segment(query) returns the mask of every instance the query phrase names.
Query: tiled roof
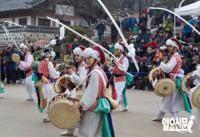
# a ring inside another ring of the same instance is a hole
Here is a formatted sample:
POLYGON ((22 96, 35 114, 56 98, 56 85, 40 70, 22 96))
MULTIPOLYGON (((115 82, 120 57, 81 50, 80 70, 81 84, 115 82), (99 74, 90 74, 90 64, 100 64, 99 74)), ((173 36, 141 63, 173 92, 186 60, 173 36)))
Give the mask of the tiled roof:
POLYGON ((46 0, 0 0, 0 12, 5 11, 9 11, 23 9, 28 9, 37 5, 45 1, 46 0))

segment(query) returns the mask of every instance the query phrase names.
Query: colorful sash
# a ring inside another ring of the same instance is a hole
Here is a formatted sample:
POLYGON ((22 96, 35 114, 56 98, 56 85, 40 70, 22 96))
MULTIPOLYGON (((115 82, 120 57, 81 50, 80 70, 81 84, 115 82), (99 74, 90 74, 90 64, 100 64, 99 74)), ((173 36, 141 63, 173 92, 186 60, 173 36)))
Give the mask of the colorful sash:
POLYGON ((133 82, 134 78, 132 74, 128 73, 126 75, 126 81, 125 88, 124 88, 122 93, 123 99, 123 103, 124 107, 127 107, 128 105, 128 101, 126 91, 127 86, 128 86, 133 82))
POLYGON ((182 90, 181 83, 182 83, 182 79, 178 77, 177 79, 176 77, 176 87, 181 94, 182 96, 183 107, 186 112, 191 113, 192 108, 190 102, 189 97, 188 97, 186 92, 182 90))
POLYGON ((98 104, 95 110, 95 112, 100 113, 102 113, 102 137, 115 137, 114 129, 113 128, 112 119, 110 114, 111 108, 111 104, 108 99, 103 97, 104 98, 101 98, 98 100, 98 104))
POLYGON ((40 99, 39 92, 38 83, 41 79, 41 77, 39 73, 38 72, 38 63, 34 63, 33 70, 34 73, 32 75, 32 81, 34 81, 35 90, 37 97, 37 103, 35 103, 36 109, 40 112, 42 113, 44 109, 43 110, 40 106, 40 99))
POLYGON ((4 86, 2 82, 0 80, 0 94, 4 93, 4 86))

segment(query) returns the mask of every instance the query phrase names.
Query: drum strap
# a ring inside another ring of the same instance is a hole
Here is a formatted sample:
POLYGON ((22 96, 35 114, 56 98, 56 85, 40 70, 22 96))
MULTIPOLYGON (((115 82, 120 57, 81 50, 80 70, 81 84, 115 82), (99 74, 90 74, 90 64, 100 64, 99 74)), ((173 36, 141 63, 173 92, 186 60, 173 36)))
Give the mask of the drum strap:
POLYGON ((97 69, 93 70, 93 71, 98 73, 102 79, 105 87, 106 87, 107 83, 105 77, 101 71, 100 69, 97 69))
POLYGON ((72 91, 76 91, 79 87, 81 85, 88 79, 88 76, 89 78, 91 74, 95 72, 97 72, 100 76, 102 78, 105 88, 107 83, 106 80, 106 78, 103 74, 99 68, 97 68, 93 70, 87 75, 87 77, 83 80, 70 92, 68 96, 71 96, 73 99, 76 95, 74 94, 76 93, 72 91))
POLYGON ((96 101, 89 110, 90 112, 94 112, 98 104, 100 99, 105 97, 105 92, 102 88, 106 88, 106 83, 107 85, 106 78, 100 69, 96 68, 98 69, 93 70, 93 72, 97 72, 99 75, 104 85, 99 85, 101 88, 99 88, 98 95, 96 101))

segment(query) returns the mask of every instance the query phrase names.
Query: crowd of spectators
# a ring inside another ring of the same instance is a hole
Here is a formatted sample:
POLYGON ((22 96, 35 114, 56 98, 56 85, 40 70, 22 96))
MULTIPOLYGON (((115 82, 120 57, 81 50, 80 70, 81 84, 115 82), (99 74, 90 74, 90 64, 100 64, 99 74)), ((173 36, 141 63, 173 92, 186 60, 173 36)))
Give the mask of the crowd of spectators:
MULTIPOLYGON (((118 25, 121 27, 123 33, 126 37, 129 44, 133 43, 135 47, 136 51, 136 59, 140 68, 140 72, 136 74, 136 68, 130 58, 129 72, 135 76, 132 86, 130 88, 134 87, 137 89, 145 89, 152 90, 152 87, 148 80, 148 75, 151 69, 159 65, 161 61, 170 59, 165 46, 166 40, 174 36, 173 20, 173 16, 166 17, 164 21, 161 18, 164 16, 158 15, 156 17, 157 22, 156 22, 154 31, 147 29, 147 14, 142 14, 139 21, 133 16, 128 16, 122 20, 117 20, 118 25), (163 24, 156 24, 161 23, 163 24)), ((199 53, 200 36, 195 32, 187 25, 181 23, 179 19, 177 19, 178 26, 182 26, 180 31, 176 34, 177 39, 178 39, 182 42, 183 46, 180 52, 183 57, 183 67, 182 67, 186 74, 191 71, 195 69, 196 64, 199 63, 199 53)), ((18 69, 15 63, 11 59, 11 55, 16 52, 12 46, 10 46, 0 51, 1 75, 1 81, 5 82, 9 84, 14 84, 17 82, 23 82, 22 80, 24 77, 24 72, 18 69)), ((104 24, 100 23, 96 28, 100 43, 107 49, 114 53, 114 44, 120 39, 118 32, 113 24, 109 27, 111 28, 110 41, 105 41, 104 36, 104 32, 106 28, 104 24)), ((66 63, 68 63, 73 59, 72 52, 73 49, 78 46, 83 45, 87 47, 90 45, 87 41, 86 45, 77 38, 74 38, 74 42, 67 44, 64 50, 64 55, 62 60, 66 63)), ((186 17, 189 22, 199 30, 200 30, 200 23, 197 17, 186 17)), ((36 60, 42 50, 40 47, 36 49, 32 47, 31 50, 36 60)), ((105 69, 108 76, 110 76, 109 70, 105 65, 105 69)))

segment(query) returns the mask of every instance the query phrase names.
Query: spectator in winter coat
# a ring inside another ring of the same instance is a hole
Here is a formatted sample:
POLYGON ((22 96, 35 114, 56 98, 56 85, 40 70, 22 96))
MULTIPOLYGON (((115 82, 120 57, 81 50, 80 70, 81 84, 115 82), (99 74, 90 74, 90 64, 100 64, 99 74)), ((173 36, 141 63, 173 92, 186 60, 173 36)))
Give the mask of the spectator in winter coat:
POLYGON ((103 41, 104 31, 105 33, 106 27, 102 22, 98 25, 97 25, 96 29, 97 31, 100 43, 103 41))

